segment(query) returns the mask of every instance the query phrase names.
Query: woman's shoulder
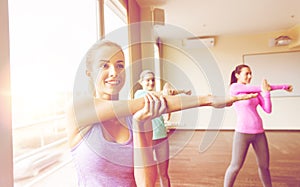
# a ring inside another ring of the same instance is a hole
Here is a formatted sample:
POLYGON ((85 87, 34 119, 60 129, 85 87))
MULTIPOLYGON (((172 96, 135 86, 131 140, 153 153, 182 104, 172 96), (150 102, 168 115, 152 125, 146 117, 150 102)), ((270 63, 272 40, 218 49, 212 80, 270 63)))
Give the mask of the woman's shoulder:
POLYGON ((240 83, 235 82, 237 83, 233 83, 229 86, 231 87, 234 87, 244 85, 240 83))
POLYGON ((232 83, 230 86, 230 91, 231 95, 238 95, 238 94, 243 92, 247 90, 247 85, 240 83, 232 83))
POLYGON ((230 90, 234 90, 242 86, 244 84, 236 83, 232 83, 230 86, 230 90))

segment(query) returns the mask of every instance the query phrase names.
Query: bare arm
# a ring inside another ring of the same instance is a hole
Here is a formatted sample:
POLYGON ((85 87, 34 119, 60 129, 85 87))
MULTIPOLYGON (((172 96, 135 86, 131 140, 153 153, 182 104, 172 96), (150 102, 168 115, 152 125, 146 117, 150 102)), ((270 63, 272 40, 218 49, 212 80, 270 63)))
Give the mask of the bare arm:
POLYGON ((175 95, 182 94, 191 95, 192 91, 191 93, 191 90, 180 89, 176 89, 168 83, 165 83, 165 84, 162 91, 163 95, 175 95))
MULTIPOLYGON (((165 95, 175 95, 182 94, 191 95, 192 91, 191 93, 191 90, 178 90, 174 88, 171 84, 167 83, 165 83, 163 87, 162 94, 165 95)), ((166 119, 164 120, 170 120, 171 117, 171 113, 167 113, 167 116, 165 117, 166 119)))
MULTIPOLYGON (((103 122, 112 119, 120 118, 132 115, 144 107, 145 102, 143 98, 140 98, 132 100, 114 100, 116 101, 99 99, 84 97, 86 98, 81 98, 73 99, 73 104, 70 104, 67 110, 67 119, 68 133, 70 141, 70 145, 73 146, 77 144, 81 140, 83 135, 88 131, 92 124, 101 121, 103 122)), ((249 94, 245 95, 241 95, 235 96, 229 98, 210 96, 211 95, 203 96, 182 96, 178 95, 174 96, 163 96, 165 100, 167 105, 167 109, 165 113, 168 113, 192 108, 204 106, 211 106, 217 108, 222 108, 227 106, 231 106, 233 102, 240 100, 249 99, 257 96, 254 94, 249 94)))
POLYGON ((132 120, 133 122, 133 133, 134 155, 134 174, 137 186, 151 186, 149 187, 155 186, 157 171, 156 167, 156 163, 153 158, 152 139, 147 139, 147 133, 152 132, 152 128, 151 121, 152 119, 157 117, 164 113, 166 109, 166 104, 164 99, 161 95, 160 99, 151 94, 144 95, 144 100, 145 104, 143 108, 135 113, 132 120))
MULTIPOLYGON (((118 100, 114 101, 110 100, 95 99, 95 98, 86 97, 84 98, 78 98, 75 100, 73 100, 73 104, 70 105, 68 109, 73 111, 73 114, 76 119, 76 123, 80 126, 89 125, 100 121, 104 121, 116 118, 121 117, 132 115, 139 110, 144 107, 144 99, 140 98, 131 100, 118 100)), ((167 103, 167 112, 172 112, 200 106, 211 106, 210 96, 164 96, 167 103)))
MULTIPOLYGON (((92 124, 96 122, 108 120, 127 116, 132 115, 136 112, 144 107, 144 99, 140 98, 131 100, 118 100, 114 101, 90 98, 81 98, 74 102, 73 106, 70 106, 71 110, 73 110, 74 116, 76 120, 78 127, 83 127, 83 126, 92 124)), ((182 96, 178 95, 174 96, 163 96, 167 104, 167 113, 198 107, 205 106, 222 107, 231 106, 233 102, 240 100, 247 99, 255 97, 255 94, 246 94, 248 95, 235 96, 230 98, 218 97, 209 95, 205 96, 182 96)))
POLYGON ((140 123, 134 120, 133 121, 133 126, 135 126, 133 132, 134 155, 134 173, 135 179, 137 186, 151 186, 149 187, 155 186, 155 184, 157 172, 156 164, 154 159, 153 156, 152 141, 150 141, 147 137, 147 133, 149 133, 149 131, 144 129, 144 127, 151 127, 151 120, 147 122, 143 123, 140 123))

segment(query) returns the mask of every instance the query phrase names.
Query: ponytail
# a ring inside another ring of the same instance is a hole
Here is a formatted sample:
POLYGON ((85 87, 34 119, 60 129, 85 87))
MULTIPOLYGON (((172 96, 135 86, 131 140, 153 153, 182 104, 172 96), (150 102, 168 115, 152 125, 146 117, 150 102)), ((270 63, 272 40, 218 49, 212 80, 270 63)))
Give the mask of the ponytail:
POLYGON ((230 85, 237 82, 237 79, 235 75, 236 73, 235 69, 234 72, 233 70, 231 74, 230 85))

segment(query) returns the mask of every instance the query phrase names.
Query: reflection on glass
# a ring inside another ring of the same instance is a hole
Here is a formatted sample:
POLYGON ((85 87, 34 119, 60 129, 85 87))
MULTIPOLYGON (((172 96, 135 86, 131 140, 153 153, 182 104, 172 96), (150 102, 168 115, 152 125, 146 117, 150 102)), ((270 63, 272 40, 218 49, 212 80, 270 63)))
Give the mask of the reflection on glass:
POLYGON ((53 180, 43 177, 45 174, 69 159, 64 118, 64 109, 65 105, 71 97, 73 85, 73 80, 81 59, 86 51, 97 39, 96 0, 89 1, 81 0, 77 1, 67 0, 62 1, 58 0, 47 1, 31 0, 26 1, 18 0, 9 0, 10 42, 11 79, 12 101, 13 132, 14 172, 15 186, 32 186, 36 182, 38 178, 42 178, 45 183, 53 184, 57 183, 62 184, 62 180, 53 180))

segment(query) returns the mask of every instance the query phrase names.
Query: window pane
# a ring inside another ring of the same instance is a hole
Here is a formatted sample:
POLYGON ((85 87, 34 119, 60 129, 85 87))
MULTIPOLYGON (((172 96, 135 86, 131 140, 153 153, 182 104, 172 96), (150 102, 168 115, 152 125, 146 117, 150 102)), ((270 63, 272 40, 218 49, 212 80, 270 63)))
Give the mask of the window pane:
POLYGON ((106 0, 105 3, 104 7, 105 25, 105 34, 108 34, 127 25, 127 14, 125 8, 120 4, 118 0, 106 0))
MULTIPOLYGON (((66 134, 64 120, 64 107, 71 95, 75 74, 80 62, 88 48, 97 40, 97 12, 96 0, 79 0, 75 1, 71 0, 54 0, 50 1, 30 0, 9 0, 11 73, 12 106, 14 163, 15 171, 15 186, 24 186, 51 169, 54 165, 64 161, 68 147, 66 144, 66 134), (38 165, 33 165, 33 161, 37 161, 38 165), (54 143, 54 148, 47 148, 54 143)), ((61 184, 62 181, 56 180, 47 181, 53 183, 61 184)))
MULTIPOLYGON (((127 13, 125 9, 121 3, 117 0, 106 0, 104 6, 104 11, 105 35, 110 37, 108 38, 114 42, 117 42, 119 45, 126 44, 126 46, 120 46, 124 48, 123 49, 125 55, 126 71, 126 80, 130 80, 129 58, 129 52, 127 47, 128 41, 127 17, 127 13)), ((120 99, 125 99, 130 98, 130 89, 131 91, 130 81, 126 81, 126 82, 119 95, 120 99)))

